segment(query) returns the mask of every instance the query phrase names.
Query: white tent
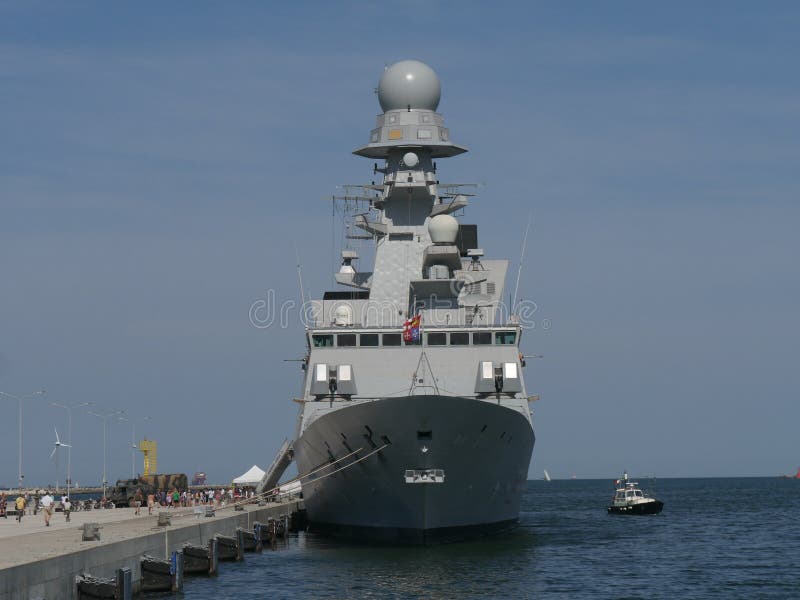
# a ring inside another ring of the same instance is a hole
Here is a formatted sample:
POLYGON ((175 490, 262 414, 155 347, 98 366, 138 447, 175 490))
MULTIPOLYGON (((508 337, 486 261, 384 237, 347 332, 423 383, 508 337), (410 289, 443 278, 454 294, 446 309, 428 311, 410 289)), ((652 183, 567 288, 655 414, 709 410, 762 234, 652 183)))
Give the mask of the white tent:
POLYGON ((241 485, 254 486, 259 484, 266 472, 256 465, 253 465, 247 472, 233 479, 232 483, 235 485, 241 485))

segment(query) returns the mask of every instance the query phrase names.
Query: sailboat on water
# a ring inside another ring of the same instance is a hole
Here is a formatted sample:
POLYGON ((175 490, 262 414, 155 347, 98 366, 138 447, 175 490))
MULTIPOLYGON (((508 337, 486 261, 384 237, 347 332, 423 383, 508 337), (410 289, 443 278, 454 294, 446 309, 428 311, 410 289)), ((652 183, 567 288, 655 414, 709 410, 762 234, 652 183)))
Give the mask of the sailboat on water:
POLYGON ((549 482, 551 481, 551 478, 549 473, 545 468, 544 471, 544 481, 549 482))

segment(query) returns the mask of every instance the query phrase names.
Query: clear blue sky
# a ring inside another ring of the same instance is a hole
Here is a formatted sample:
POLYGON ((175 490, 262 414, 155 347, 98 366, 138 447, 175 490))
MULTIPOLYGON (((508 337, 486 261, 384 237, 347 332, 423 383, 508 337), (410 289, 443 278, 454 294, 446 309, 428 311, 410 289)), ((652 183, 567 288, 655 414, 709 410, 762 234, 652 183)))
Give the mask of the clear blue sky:
MULTIPOLYGON (((535 408, 537 439, 531 475, 547 468, 554 476, 609 477, 622 470, 662 476, 769 475, 792 471, 800 462, 799 354, 800 158, 800 7, 796 2, 577 3, 264 3, 142 2, 126 4, 0 0, 0 389, 14 394, 47 387, 48 398, 30 403, 25 422, 25 468, 30 482, 54 482, 55 466, 48 459, 54 426, 66 430, 65 415, 48 402, 82 403, 156 418, 137 430, 159 441, 161 471, 205 471, 217 482, 269 461, 281 440, 293 433, 301 371, 290 359, 303 355, 302 329, 295 317, 288 328, 255 329, 248 320, 248 307, 273 288, 279 300, 298 298, 293 245, 299 245, 306 285, 317 296, 331 284, 331 219, 328 198, 337 184, 370 181, 372 162, 349 154, 365 142, 379 108, 373 91, 384 64, 411 57, 430 63, 443 80, 442 111, 455 141, 471 148, 470 154, 438 163, 443 180, 486 182, 463 220, 480 223, 480 242, 489 255, 517 258, 527 214, 535 215, 521 291, 553 325, 526 333, 524 351, 545 356, 528 362, 528 387, 542 396, 535 408)), ((75 416, 74 479, 100 481, 102 434, 95 418, 75 416)), ((17 470, 17 406, 0 398, 0 484, 13 484, 17 470)), ((110 480, 130 473, 130 426, 114 424, 109 448, 110 480)))

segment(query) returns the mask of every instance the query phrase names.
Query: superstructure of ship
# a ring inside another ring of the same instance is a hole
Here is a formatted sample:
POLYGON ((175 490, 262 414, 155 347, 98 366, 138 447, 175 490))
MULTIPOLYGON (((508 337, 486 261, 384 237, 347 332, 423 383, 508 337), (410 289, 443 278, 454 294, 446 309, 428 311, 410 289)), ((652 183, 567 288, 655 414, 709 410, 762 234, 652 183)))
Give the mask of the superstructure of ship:
POLYGON ((477 244, 477 226, 458 223, 474 188, 440 182, 437 161, 468 151, 453 142, 437 109, 442 89, 435 71, 419 61, 406 60, 385 68, 376 91, 382 110, 366 144, 353 153, 377 161, 373 169, 383 180, 349 189, 349 199, 362 209, 352 214, 352 225, 376 248, 371 272, 358 271, 358 251, 346 248, 341 253, 342 265, 334 280, 343 287, 311 302, 306 327, 307 356, 296 434, 289 447, 301 475, 304 501, 312 528, 352 537, 421 543, 467 537, 484 532, 495 532, 516 524, 535 441, 519 343, 523 331, 512 311, 501 310, 508 260, 489 257, 477 244))

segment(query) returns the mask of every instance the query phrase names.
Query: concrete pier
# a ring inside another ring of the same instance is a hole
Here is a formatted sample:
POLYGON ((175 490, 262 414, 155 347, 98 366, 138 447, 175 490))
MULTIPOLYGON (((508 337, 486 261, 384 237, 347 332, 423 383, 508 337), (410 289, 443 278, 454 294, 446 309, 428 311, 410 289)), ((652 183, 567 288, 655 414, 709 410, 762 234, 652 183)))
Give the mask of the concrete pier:
POLYGON ((207 545, 216 533, 235 537, 238 526, 251 532, 256 522, 287 515, 303 508, 301 500, 258 506, 254 504, 245 505, 245 511, 235 511, 231 508, 217 508, 213 518, 188 508, 170 510, 172 517, 170 526, 158 526, 157 510, 149 517, 146 508, 142 509, 143 516, 135 516, 132 508, 72 512, 71 522, 67 523, 62 513, 54 513, 50 527, 45 527, 42 514, 27 514, 19 525, 13 517, 0 520, 0 600, 26 600, 42 598, 49 600, 73 599, 75 576, 84 573, 99 577, 114 577, 119 569, 125 567, 131 569, 134 593, 138 591, 141 575, 139 560, 143 553, 168 559, 172 551, 181 549, 184 543, 207 545), (83 525, 87 521, 101 524, 100 541, 82 541, 83 525))

